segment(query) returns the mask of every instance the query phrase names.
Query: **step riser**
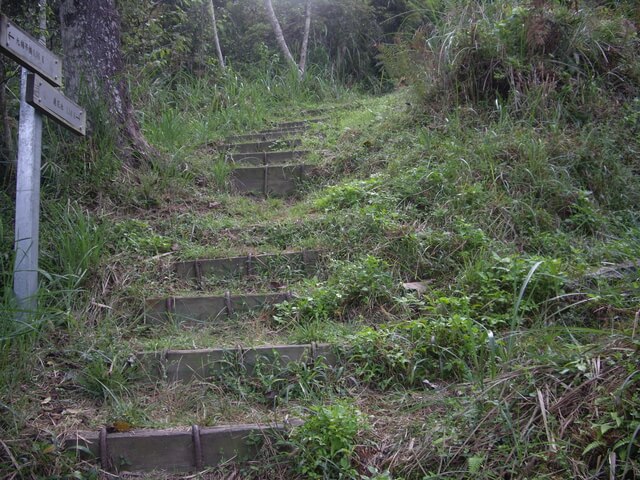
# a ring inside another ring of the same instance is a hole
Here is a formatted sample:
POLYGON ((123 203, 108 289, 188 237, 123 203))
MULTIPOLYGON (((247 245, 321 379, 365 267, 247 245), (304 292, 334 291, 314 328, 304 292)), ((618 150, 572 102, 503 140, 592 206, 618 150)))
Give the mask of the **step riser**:
POLYGON ((248 295, 201 297, 173 297, 147 300, 145 304, 145 322, 150 324, 165 323, 171 321, 182 323, 208 323, 224 321, 236 315, 260 310, 283 302, 290 298, 290 294, 266 294, 262 295, 248 295))
POLYGON ((311 169, 310 165, 287 165, 283 166, 270 166, 238 168, 231 172, 231 180, 235 192, 243 194, 251 194, 269 196, 284 197, 292 195, 298 191, 300 182, 306 178, 311 169))
POLYGON ((286 151, 282 152, 238 153, 232 154, 228 154, 226 158, 227 162, 258 166, 274 164, 293 163, 306 157, 310 153, 307 151, 286 151))
POLYGON ((297 139, 292 139, 290 140, 276 141, 258 142, 222 145, 220 149, 224 151, 230 151, 238 153, 245 153, 258 152, 271 151, 284 148, 294 148, 301 145, 301 140, 297 139))
POLYGON ((289 429, 281 424, 265 425, 243 425, 209 428, 205 427, 179 431, 171 430, 152 431, 147 429, 123 433, 102 434, 102 442, 100 432, 79 432, 72 438, 67 438, 64 443, 65 450, 76 450, 81 458, 99 460, 103 470, 111 472, 126 471, 146 472, 163 470, 169 472, 191 472, 201 470, 206 467, 215 467, 235 458, 239 460, 256 456, 263 442, 268 441, 278 432, 284 433, 289 429))
POLYGON ((258 362, 275 363, 283 368, 292 363, 313 363, 321 360, 325 365, 334 366, 339 362, 331 346, 327 344, 310 344, 308 345, 286 345, 264 346, 247 349, 228 349, 176 350, 164 352, 139 353, 136 357, 138 362, 147 377, 151 380, 165 380, 172 383, 177 382, 188 382, 196 380, 206 380, 217 377, 224 373, 229 371, 230 365, 243 366, 243 375, 253 376, 258 362))
POLYGON ((216 277, 225 278, 258 275, 268 273, 272 270, 284 267, 298 269, 302 271, 309 271, 319 263, 319 252, 313 251, 278 254, 236 257, 223 259, 208 259, 175 263, 175 272, 177 277, 184 279, 201 281, 205 277, 216 277))

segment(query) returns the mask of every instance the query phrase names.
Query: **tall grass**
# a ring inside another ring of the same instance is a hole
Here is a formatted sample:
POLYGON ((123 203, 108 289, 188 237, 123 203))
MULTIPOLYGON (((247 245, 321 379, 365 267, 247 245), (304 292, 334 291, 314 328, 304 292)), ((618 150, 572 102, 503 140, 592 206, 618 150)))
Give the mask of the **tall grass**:
POLYGON ((413 2, 423 6, 415 11, 425 21, 420 28, 407 31, 404 40, 383 48, 382 58, 389 73, 397 78, 414 85, 422 101, 434 108, 469 102, 489 106, 501 104, 522 116, 548 123, 558 116, 581 124, 588 118, 611 110, 621 97, 631 97, 640 91, 640 78, 638 66, 639 39, 626 9, 613 9, 601 4, 582 2, 580 10, 574 11, 564 2, 555 1, 529 2, 513 0, 506 2, 490 2, 476 1, 463 3, 452 1, 430 2, 413 2))
POLYGON ((227 71, 219 73, 217 77, 196 77, 186 74, 178 75, 170 80, 158 81, 144 77, 134 88, 134 95, 138 103, 145 105, 142 118, 145 134, 151 143, 168 152, 184 149, 190 152, 206 143, 219 140, 233 132, 252 130, 265 125, 267 121, 274 119, 274 111, 284 114, 300 105, 314 105, 326 100, 333 101, 349 94, 345 88, 312 67, 301 82, 296 71, 288 68, 279 68, 275 70, 255 71, 250 74, 240 74, 230 66, 227 71))

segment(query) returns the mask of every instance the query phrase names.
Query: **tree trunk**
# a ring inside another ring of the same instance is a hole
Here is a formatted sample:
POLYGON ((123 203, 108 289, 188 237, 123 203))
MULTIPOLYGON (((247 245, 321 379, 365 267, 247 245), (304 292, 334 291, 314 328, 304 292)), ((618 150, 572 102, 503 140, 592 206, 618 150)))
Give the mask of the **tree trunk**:
POLYGON ((311 21, 311 0, 307 0, 306 2, 305 23, 304 34, 302 43, 300 56, 299 69, 301 77, 304 76, 306 69, 307 55, 311 21))
POLYGON ((264 0, 264 3, 268 19, 273 29, 278 44, 281 50, 287 61, 297 68, 298 67, 289 49, 285 39, 279 22, 275 14, 271 0, 264 0))
POLYGON ((217 25, 213 0, 209 0, 208 8, 210 16, 212 20, 214 39, 215 46, 219 62, 222 69, 223 70, 227 69, 226 68, 221 48, 218 34, 217 25))
MULTIPOLYGON (((2 129, 2 142, 0 154, 0 187, 4 188, 11 183, 15 166, 15 151, 10 119, 7 105, 6 92, 6 76, 4 56, 0 54, 0 113, 2 129)), ((2 7, 2 0, 0 0, 0 10, 2 7)))
POLYGON ((137 121, 124 74, 124 63, 121 50, 121 29, 120 18, 114 0, 62 0, 60 8, 61 32, 64 55, 63 63, 66 93, 71 97, 78 99, 79 95, 84 92, 102 99, 106 102, 112 122, 118 129, 118 146, 127 166, 136 166, 140 157, 147 159, 156 152, 148 143, 144 137, 137 121))

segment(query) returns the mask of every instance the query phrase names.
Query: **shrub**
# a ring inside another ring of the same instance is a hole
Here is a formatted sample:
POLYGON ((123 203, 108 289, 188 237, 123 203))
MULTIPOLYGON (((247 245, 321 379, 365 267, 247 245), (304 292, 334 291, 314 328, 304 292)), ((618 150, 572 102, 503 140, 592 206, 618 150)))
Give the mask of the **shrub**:
POLYGON ((294 319, 306 323, 315 320, 328 320, 336 317, 341 318, 350 310, 360 308, 369 308, 390 299, 393 288, 393 278, 386 263, 378 258, 369 255, 350 261, 334 261, 331 268, 332 272, 327 281, 309 285, 310 292, 291 301, 282 303, 277 307, 276 320, 294 319))
POLYGON ((353 366, 356 378, 368 384, 384 389, 398 385, 409 386, 419 386, 424 380, 441 379, 462 379, 474 368, 478 367, 481 363, 479 359, 487 355, 487 335, 484 329, 467 317, 455 315, 448 318, 443 317, 431 319, 424 318, 378 328, 366 328, 349 338, 348 343, 343 352, 348 364, 353 366))
POLYGON ((365 418, 361 412, 351 404, 343 402, 327 406, 312 407, 309 415, 304 424, 297 428, 292 434, 291 442, 297 451, 299 460, 296 468, 299 473, 311 479, 348 479, 355 478, 357 473, 351 464, 355 449, 358 433, 367 427, 365 418))

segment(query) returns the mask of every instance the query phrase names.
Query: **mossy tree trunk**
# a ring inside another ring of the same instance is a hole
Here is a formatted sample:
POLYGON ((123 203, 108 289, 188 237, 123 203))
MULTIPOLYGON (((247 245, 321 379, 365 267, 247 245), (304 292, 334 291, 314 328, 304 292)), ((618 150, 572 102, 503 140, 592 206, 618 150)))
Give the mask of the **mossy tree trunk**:
POLYGON ((107 105, 111 120, 118 131, 118 147, 126 165, 136 167, 141 158, 148 161, 155 152, 144 137, 136 117, 124 73, 124 62, 121 50, 121 23, 115 0, 61 0, 60 13, 64 59, 64 73, 66 93, 73 98, 77 98, 85 89, 88 94, 101 98, 107 105))
MULTIPOLYGON (((0 187, 6 188, 11 182, 15 168, 15 151, 13 139, 13 134, 11 126, 11 120, 9 114, 6 93, 6 68, 4 56, 0 54, 0 116, 1 120, 0 124, 2 128, 2 143, 0 147, 0 187)), ((0 9, 2 9, 2 0, 0 0, 0 9)))

